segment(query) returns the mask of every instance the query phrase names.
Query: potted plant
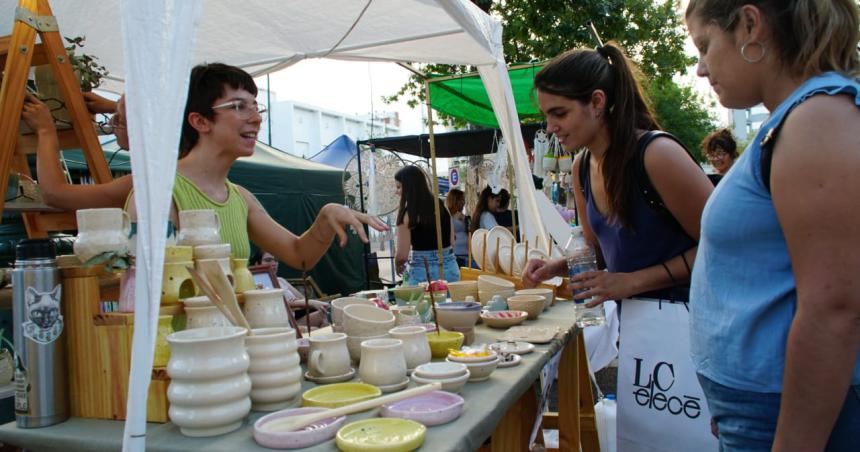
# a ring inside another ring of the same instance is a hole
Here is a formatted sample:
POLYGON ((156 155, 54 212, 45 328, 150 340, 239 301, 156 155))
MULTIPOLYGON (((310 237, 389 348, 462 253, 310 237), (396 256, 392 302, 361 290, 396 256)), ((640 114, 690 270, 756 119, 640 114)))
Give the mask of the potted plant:
MULTIPOLYGON (((88 92, 99 86, 104 77, 108 75, 106 68, 98 63, 96 57, 78 51, 84 47, 85 37, 80 36, 75 38, 63 37, 69 45, 65 48, 67 52, 71 66, 79 80, 81 91, 88 92)), ((38 96, 43 100, 53 99, 60 104, 60 108, 51 108, 52 114, 55 119, 67 128, 71 126, 70 117, 65 107, 63 98, 51 67, 46 65, 35 67, 35 77, 38 90, 38 96)))

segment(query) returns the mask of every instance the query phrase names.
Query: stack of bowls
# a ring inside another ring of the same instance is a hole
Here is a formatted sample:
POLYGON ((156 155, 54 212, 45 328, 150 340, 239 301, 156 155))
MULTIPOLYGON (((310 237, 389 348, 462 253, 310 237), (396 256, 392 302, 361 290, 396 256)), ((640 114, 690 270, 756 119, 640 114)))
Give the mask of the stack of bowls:
POLYGON ((554 304, 554 298, 555 294, 553 290, 548 288, 533 288, 529 289, 523 289, 515 291, 515 295, 538 295, 544 297, 544 304, 543 309, 545 310, 554 304))
POLYGON ((332 329, 333 332, 344 332, 344 321, 343 312, 346 306, 357 304, 361 304, 370 306, 374 306, 373 302, 367 299, 356 297, 342 297, 334 299, 331 303, 332 329))
POLYGON ((540 295, 517 295, 507 298, 508 306, 510 310, 524 311, 528 313, 528 320, 536 320, 544 308, 545 297, 540 295))
POLYGON ((481 305, 476 302, 450 302, 448 303, 437 303, 436 310, 437 319, 440 326, 448 330, 464 333, 464 344, 469 345, 474 339, 474 327, 480 317, 481 305))
POLYGON ((417 366, 413 371, 412 378, 415 383, 421 385, 425 384, 440 383, 442 390, 454 393, 458 393, 470 378, 471 375, 466 364, 453 362, 432 362, 417 366))
POLYGON ((452 301, 465 301, 468 296, 472 296, 473 298, 478 299, 478 283, 474 279, 469 281, 460 281, 448 283, 448 291, 452 301))
POLYGON ((506 299, 515 294, 515 287, 513 282, 501 278, 488 275, 480 275, 477 282, 478 292, 478 299, 482 305, 486 305, 493 297, 495 295, 499 295, 506 299))
POLYGON ((496 353, 492 353, 488 356, 474 357, 453 356, 449 355, 445 361, 454 364, 462 364, 466 366, 470 374, 469 382, 476 382, 488 380, 492 373, 497 367, 500 361, 499 357, 496 353))
POLYGON ((366 340, 387 338, 389 330, 395 326, 395 315, 387 310, 381 309, 373 305, 359 304, 350 304, 343 309, 344 332, 348 335, 347 346, 353 361, 359 362, 361 355, 361 343, 366 340))

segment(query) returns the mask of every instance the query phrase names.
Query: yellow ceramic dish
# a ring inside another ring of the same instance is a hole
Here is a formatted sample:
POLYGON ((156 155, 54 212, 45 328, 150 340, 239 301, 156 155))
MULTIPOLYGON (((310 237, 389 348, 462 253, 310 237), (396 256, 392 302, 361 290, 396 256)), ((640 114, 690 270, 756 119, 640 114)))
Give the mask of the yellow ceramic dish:
POLYGON ((339 383, 315 387, 304 392, 302 398, 302 406, 309 407, 316 407, 335 408, 354 403, 378 397, 382 394, 381 390, 375 386, 362 383, 339 383))
POLYGON ((341 428, 338 432, 336 438, 336 443, 339 449, 345 452, 363 452, 367 451, 382 452, 407 452, 417 449, 423 444, 426 434, 426 427, 415 421, 396 418, 371 418, 350 423, 341 428))
POLYGON ((438 335, 436 332, 431 332, 427 333, 427 337, 431 350, 431 354, 433 358, 441 359, 447 357, 450 349, 459 350, 463 343, 464 339, 463 333, 442 330, 438 335))

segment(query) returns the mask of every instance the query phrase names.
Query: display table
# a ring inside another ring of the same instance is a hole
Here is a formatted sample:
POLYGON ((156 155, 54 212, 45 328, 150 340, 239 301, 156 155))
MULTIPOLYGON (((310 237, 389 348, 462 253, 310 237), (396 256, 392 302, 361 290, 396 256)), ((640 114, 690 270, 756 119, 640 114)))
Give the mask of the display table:
MULTIPOLYGON (((579 331, 575 327, 572 303, 556 303, 536 321, 527 321, 524 325, 558 326, 562 333, 551 344, 537 345, 534 352, 523 356, 522 362, 516 367, 496 370, 487 381, 467 384, 460 393, 466 400, 463 416, 448 424, 428 428, 426 440, 421 450, 438 451, 473 451, 481 447, 487 438, 493 436, 491 450, 527 451, 528 439, 537 414, 535 383, 543 366, 558 352, 564 348, 559 373, 559 415, 549 415, 549 423, 560 430, 560 450, 576 450, 570 446, 579 442, 580 406, 578 392, 582 390, 584 407, 591 408, 590 382, 577 379, 584 353, 578 353, 582 348, 579 331)), ((43 451, 75 451, 120 450, 124 422, 91 419, 73 418, 66 422, 40 429, 18 429, 14 422, 0 426, 0 441, 29 449, 43 451)), ((252 423, 267 413, 251 412, 241 428, 229 434, 208 438, 191 438, 183 436, 174 424, 148 424, 146 451, 181 451, 200 450, 233 452, 237 451, 268 450, 257 445, 252 436, 252 423)), ((504 331, 478 325, 475 343, 493 343, 504 331)), ((582 418, 582 428, 589 440, 596 445, 596 435, 590 435, 594 430, 593 414, 582 418)), ((348 416, 347 423, 377 415, 378 409, 348 416)), ((305 450, 336 451, 336 443, 332 440, 305 450)), ((303 381, 303 390, 313 387, 313 383, 303 381)), ((584 444, 583 450, 596 450, 584 444)))

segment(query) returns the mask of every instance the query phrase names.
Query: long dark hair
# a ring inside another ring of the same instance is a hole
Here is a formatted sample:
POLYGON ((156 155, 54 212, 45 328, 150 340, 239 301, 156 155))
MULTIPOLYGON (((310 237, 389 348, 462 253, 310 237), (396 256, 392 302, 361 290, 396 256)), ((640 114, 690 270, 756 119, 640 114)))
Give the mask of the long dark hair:
POLYGON ((601 166, 604 177, 604 188, 608 198, 609 217, 611 221, 618 221, 626 228, 632 228, 632 200, 635 195, 637 136, 637 130, 654 130, 660 128, 655 115, 637 79, 638 70, 616 43, 610 42, 596 50, 580 49, 568 51, 555 57, 534 78, 534 89, 550 94, 560 96, 583 103, 590 102, 594 90, 602 90, 606 96, 606 108, 604 116, 610 135, 610 142, 601 166))
POLYGON ((480 217, 483 212, 488 210, 488 202, 490 198, 500 196, 496 194, 493 194, 491 189, 488 185, 482 191, 480 195, 472 214, 470 228, 469 227, 470 232, 474 232, 480 228, 480 217))
POLYGON ((403 224, 404 215, 408 213, 410 230, 422 225, 435 225, 435 214, 434 197, 430 191, 425 173, 415 165, 408 165, 395 172, 394 179, 401 184, 401 197, 396 222, 397 226, 403 224))

